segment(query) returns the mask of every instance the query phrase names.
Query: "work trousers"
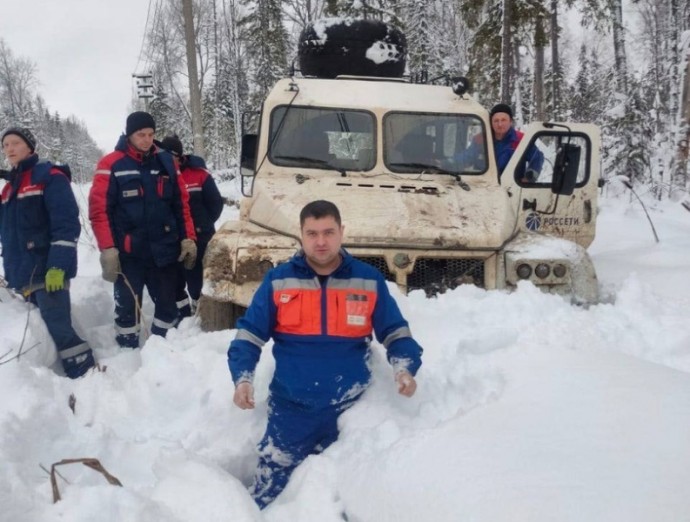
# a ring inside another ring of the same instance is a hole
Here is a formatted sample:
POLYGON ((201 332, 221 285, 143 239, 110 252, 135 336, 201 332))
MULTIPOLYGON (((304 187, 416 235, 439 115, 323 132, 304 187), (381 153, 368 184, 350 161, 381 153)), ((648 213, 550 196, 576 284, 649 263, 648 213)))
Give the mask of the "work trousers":
POLYGON ((76 332, 73 327, 71 317, 71 304, 69 291, 65 289, 47 293, 44 289, 37 289, 30 294, 29 301, 36 305, 56 346, 63 367, 67 376, 71 378, 76 378, 82 375, 95 364, 91 348, 76 332))
POLYGON ((180 318, 189 317, 195 312, 196 306, 200 296, 203 285, 203 258, 209 241, 198 240, 197 243, 197 256, 195 266, 190 270, 185 269, 182 263, 178 263, 178 273, 176 295, 176 301, 180 318))
POLYGON ((258 446, 259 454, 259 461, 250 492, 258 506, 262 509, 275 499, 285 488, 292 473, 299 464, 312 454, 318 454, 338 439, 337 421, 340 415, 354 403, 356 399, 328 408, 317 410, 306 410, 291 402, 269 397, 269 411, 266 431, 258 446))
POLYGON ((151 334, 165 337, 169 329, 175 327, 178 322, 178 314, 175 298, 177 271, 177 262, 163 267, 159 267, 141 260, 120 256, 121 272, 114 284, 116 340, 121 347, 134 348, 139 347, 139 335, 141 319, 140 314, 143 290, 145 286, 154 304, 154 316, 151 328, 151 334))

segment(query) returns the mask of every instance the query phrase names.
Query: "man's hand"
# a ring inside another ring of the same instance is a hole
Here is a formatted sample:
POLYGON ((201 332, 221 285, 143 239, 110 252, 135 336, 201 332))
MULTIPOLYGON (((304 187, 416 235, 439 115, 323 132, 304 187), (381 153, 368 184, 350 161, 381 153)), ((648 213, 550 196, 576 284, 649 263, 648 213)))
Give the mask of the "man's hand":
POLYGON ((46 272, 45 279, 45 288, 47 292, 53 292, 65 289, 64 288, 64 280, 65 274, 64 270, 57 268, 51 268, 46 272))
POLYGON ((254 396, 254 392, 253 385, 245 380, 236 386, 233 401, 239 408, 244 409, 252 409, 255 407, 254 396))
POLYGON ((194 241, 190 239, 183 239, 180 244, 181 248, 181 252, 178 258, 178 262, 182 262, 185 269, 190 270, 193 268, 196 262, 197 253, 197 249, 196 245, 194 241))
POLYGON ((117 248, 111 247, 113 248, 107 248, 102 251, 100 257, 100 261, 102 268, 102 276, 104 280, 114 283, 117 280, 118 274, 121 270, 119 255, 119 252, 117 248))
POLYGON ((398 385, 398 392, 402 395, 407 397, 411 397, 415 393, 417 386, 416 382, 413 376, 407 371, 404 370, 397 373, 395 377, 395 380, 398 385))

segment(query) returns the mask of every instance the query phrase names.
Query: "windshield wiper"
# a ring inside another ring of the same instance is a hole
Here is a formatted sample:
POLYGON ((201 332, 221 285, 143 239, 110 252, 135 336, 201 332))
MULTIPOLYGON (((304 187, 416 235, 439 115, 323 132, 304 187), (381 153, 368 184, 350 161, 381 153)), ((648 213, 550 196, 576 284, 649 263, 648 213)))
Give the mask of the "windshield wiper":
POLYGON ((347 173, 343 168, 338 167, 334 165, 328 161, 320 159, 303 156, 288 156, 280 155, 278 156, 274 156, 275 159, 288 160, 304 163, 309 166, 313 166, 328 167, 340 173, 342 177, 346 177, 347 173))
POLYGON ((422 163, 408 163, 404 162, 402 163, 391 163, 390 166, 397 167, 404 167, 415 168, 424 170, 428 170, 435 173, 444 174, 454 177, 460 187, 467 191, 471 190, 470 189, 469 185, 462 180, 459 172, 450 170, 436 165, 430 165, 422 163))
POLYGON ((326 165, 331 165, 328 161, 320 159, 303 156, 289 156, 281 155, 279 156, 275 156, 275 159, 297 161, 313 165, 317 165, 321 166, 326 165))

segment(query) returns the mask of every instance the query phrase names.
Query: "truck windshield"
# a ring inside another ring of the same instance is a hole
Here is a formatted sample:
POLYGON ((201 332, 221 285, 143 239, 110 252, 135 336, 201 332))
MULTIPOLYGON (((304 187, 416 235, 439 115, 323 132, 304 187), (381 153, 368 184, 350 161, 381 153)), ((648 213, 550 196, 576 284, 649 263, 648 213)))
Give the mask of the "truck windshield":
POLYGON ((269 160, 275 165, 337 170, 342 171, 367 171, 373 168, 376 160, 375 149, 375 119, 374 114, 364 111, 293 106, 279 106, 272 111, 270 127, 271 145, 269 152, 269 160))
POLYGON ((486 132, 481 119, 474 115, 451 114, 410 113, 394 112, 386 115, 383 121, 384 162, 390 171, 402 173, 418 173, 422 171, 433 173, 481 174, 487 171, 487 157, 486 132))

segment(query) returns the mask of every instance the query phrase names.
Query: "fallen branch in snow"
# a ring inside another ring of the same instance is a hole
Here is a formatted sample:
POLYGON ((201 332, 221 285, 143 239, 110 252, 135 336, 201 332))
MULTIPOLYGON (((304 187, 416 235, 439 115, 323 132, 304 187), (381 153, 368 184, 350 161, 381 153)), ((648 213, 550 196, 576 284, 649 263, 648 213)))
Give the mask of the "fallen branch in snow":
POLYGON ((19 359, 20 355, 28 353, 28 352, 37 347, 40 343, 36 343, 24 351, 21 351, 12 357, 8 358, 10 359, 3 360, 8 355, 13 352, 10 350, 1 356, 0 357, 0 365, 6 364, 12 361, 12 360, 19 359))
POLYGON ((81 463, 90 468, 101 473, 110 484, 122 487, 122 483, 114 476, 109 473, 101 464, 98 459, 92 458, 78 458, 74 459, 64 459, 59 462, 52 464, 50 473, 50 477, 53 494, 53 500, 56 504, 61 498, 57 484, 56 473, 56 467, 62 465, 77 463, 81 463))

